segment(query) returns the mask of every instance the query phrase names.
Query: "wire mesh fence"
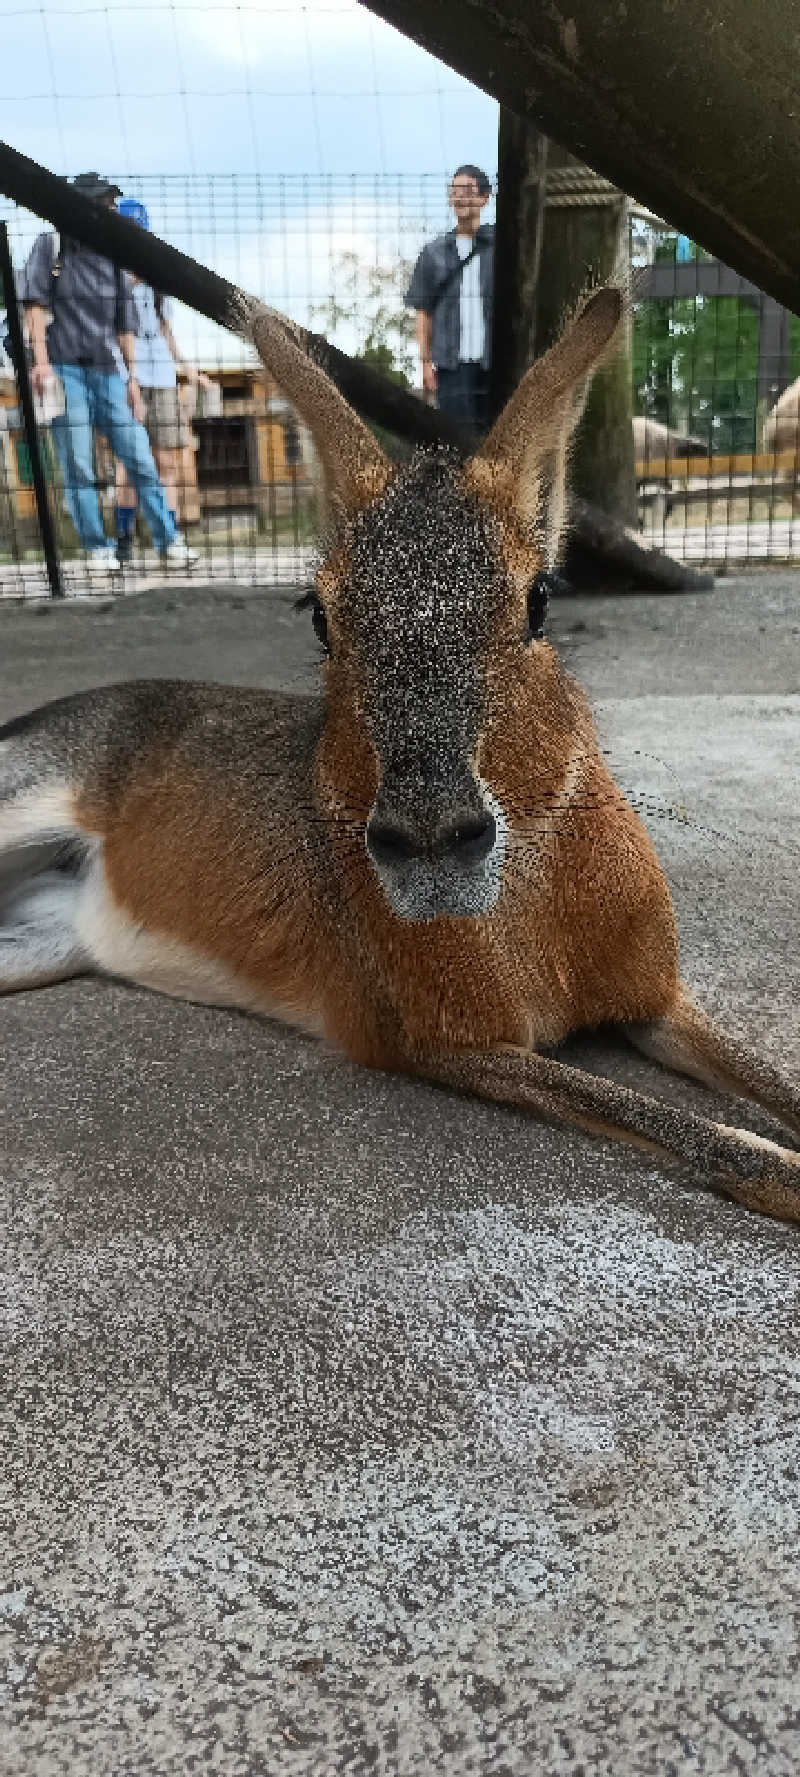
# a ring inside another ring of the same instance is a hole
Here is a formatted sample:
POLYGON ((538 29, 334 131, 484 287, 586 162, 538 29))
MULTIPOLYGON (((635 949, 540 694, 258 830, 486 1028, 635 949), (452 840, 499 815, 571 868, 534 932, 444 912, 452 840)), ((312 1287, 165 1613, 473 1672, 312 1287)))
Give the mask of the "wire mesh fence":
MULTIPOLYGON (((631 363, 638 521, 642 536, 682 560, 714 563, 792 560, 800 554, 796 378, 800 368, 800 324, 663 224, 632 207, 629 222, 634 291, 631 363)), ((413 319, 402 299, 422 243, 451 226, 446 180, 439 175, 146 174, 117 179, 126 196, 144 205, 153 232, 390 375, 415 386, 420 382, 413 319)), ((267 375, 237 338, 177 303, 167 315, 175 344, 177 401, 170 430, 149 415, 162 483, 182 534, 198 557, 195 574, 263 586, 309 578, 321 508, 320 480, 311 439, 267 375)), ((0 359, 0 597, 42 596, 45 583, 28 456, 10 363, 0 359)), ((66 483, 56 415, 41 427, 44 461, 52 492, 66 590, 87 589, 87 562, 74 525, 74 491, 66 483)), ((137 506, 119 464, 98 427, 86 445, 108 544, 119 544, 120 514, 137 506)), ((142 512, 125 521, 125 587, 150 585, 165 567, 142 512)), ((43 225, 36 217, 1 199, 18 280, 43 225)))
MULTIPOLYGON (((259 293, 284 312, 409 385, 415 380, 414 319, 402 303, 413 263, 424 241, 448 226, 447 187, 440 177, 166 176, 125 180, 124 193, 144 204, 152 230, 244 289, 259 293)), ((176 346, 180 428, 170 468, 178 522, 200 556, 199 571, 210 578, 231 577, 265 585, 307 577, 320 510, 319 476, 311 438, 252 354, 235 336, 176 303, 166 310, 176 346)), ((0 365, 0 591, 12 596, 41 592, 42 571, 28 461, 10 362, 0 365)), ((71 498, 50 426, 43 427, 43 446, 54 498, 67 587, 85 579, 85 564, 70 517, 71 498)), ((94 479, 109 537, 120 497, 121 472, 104 438, 96 431, 92 440, 94 479)), ((0 199, 0 216, 8 225, 18 284, 43 224, 36 218, 0 199)), ((131 590, 160 566, 139 519, 125 583, 131 590)))
POLYGON ((800 487, 798 483, 798 374, 800 370, 800 320, 676 232, 634 211, 631 220, 631 253, 635 295, 632 354, 634 426, 639 522, 647 538, 681 559, 734 562, 793 560, 800 554, 800 487))

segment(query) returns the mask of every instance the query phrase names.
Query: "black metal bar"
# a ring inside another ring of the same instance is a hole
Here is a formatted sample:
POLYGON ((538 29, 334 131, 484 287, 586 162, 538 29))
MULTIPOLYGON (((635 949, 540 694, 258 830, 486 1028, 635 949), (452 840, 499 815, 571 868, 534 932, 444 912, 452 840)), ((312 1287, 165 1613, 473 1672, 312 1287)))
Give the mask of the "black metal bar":
MULTIPOLYGON (((238 331, 237 308, 243 294, 237 287, 109 208, 100 209, 64 180, 7 145, 0 142, 0 191, 53 224, 63 235, 71 235, 135 273, 154 288, 181 301, 231 331, 238 331)), ((333 380, 346 399, 365 418, 415 445, 445 444, 466 455, 477 445, 477 435, 363 363, 334 347, 322 337, 306 331, 303 338, 307 350, 333 380)), ((623 549, 627 565, 634 558, 641 586, 663 585, 665 559, 670 576, 680 577, 681 586, 689 590, 709 584, 711 579, 635 543, 619 526, 585 508, 590 517, 573 516, 574 536, 588 523, 588 550, 600 536, 605 559, 611 561, 618 546, 623 549), (591 527, 595 515, 599 528, 591 527)))
POLYGON ((9 347, 17 384, 26 442, 30 460, 34 494, 51 596, 56 599, 64 597, 52 514, 40 446, 33 398, 14 277, 7 225, 0 221, 0 268, 7 319, 9 347))
MULTIPOLYGON (((0 142, 0 191, 47 221, 63 235, 74 238, 118 263, 164 294, 173 297, 230 331, 237 331, 236 306, 243 294, 235 285, 111 209, 94 204, 63 179, 6 144, 0 142)), ((344 353, 316 333, 305 334, 308 350, 337 384, 347 400, 368 420, 416 443, 444 442, 459 448, 464 436, 460 428, 405 388, 390 381, 367 364, 344 353)))

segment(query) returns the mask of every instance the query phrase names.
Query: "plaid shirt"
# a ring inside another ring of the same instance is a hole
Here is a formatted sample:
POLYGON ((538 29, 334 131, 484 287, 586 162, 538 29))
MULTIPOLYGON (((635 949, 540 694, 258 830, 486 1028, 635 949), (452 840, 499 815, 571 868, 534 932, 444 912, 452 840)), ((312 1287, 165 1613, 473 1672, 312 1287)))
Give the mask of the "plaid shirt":
MULTIPOLYGON (((453 229, 425 245, 418 257, 404 301, 405 306, 432 315, 432 358, 438 369, 455 370, 460 362, 460 311, 461 277, 454 276, 438 305, 437 294, 445 280, 460 265, 455 229, 453 229)), ((479 251, 481 293, 484 323, 484 350, 481 362, 484 369, 490 368, 491 347, 494 240, 493 225, 480 225, 475 238, 479 251)))

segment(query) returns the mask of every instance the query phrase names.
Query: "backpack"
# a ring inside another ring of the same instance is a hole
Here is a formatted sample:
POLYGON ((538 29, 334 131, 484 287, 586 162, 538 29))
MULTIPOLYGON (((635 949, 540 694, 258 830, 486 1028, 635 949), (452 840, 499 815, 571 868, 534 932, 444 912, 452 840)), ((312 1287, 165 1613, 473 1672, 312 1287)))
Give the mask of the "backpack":
MULTIPOLYGON (((50 312, 55 313, 55 301, 58 281, 69 246, 72 244, 60 234, 54 236, 54 255, 51 270, 50 297, 50 312)), ((115 283, 115 313, 114 320, 115 330, 119 333, 123 309, 124 296, 122 267, 114 265, 115 283)), ((7 327, 3 333, 1 342, 5 353, 13 363, 13 358, 10 337, 7 327)), ((26 361, 30 369, 33 359, 31 346, 26 343, 25 349, 26 361)), ((160 320, 160 304, 163 305, 163 298, 158 296, 155 301, 160 320)))
MULTIPOLYGON (((57 281, 61 273, 68 248, 75 245, 59 233, 55 238, 56 249, 51 270, 51 312, 54 312, 54 300, 57 287, 57 281)), ((115 303, 114 326, 117 333, 121 331, 120 323, 123 315, 124 293, 123 281, 124 273, 120 266, 114 264, 115 292, 115 303)))

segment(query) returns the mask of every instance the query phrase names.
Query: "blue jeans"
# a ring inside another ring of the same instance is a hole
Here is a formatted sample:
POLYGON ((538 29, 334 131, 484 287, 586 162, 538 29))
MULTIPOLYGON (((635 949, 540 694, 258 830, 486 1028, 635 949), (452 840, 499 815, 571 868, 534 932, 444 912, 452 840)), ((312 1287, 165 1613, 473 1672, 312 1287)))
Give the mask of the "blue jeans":
POLYGON ((452 370, 437 369, 437 404, 440 410, 455 419, 484 432, 488 428, 489 374, 479 363, 460 362, 457 368, 452 370))
POLYGON ((53 435, 61 467, 66 507, 84 549, 113 548, 105 535, 96 488, 93 440, 95 428, 106 438, 115 455, 121 460, 139 497, 139 506, 150 528, 156 549, 165 550, 178 535, 167 504, 144 425, 134 420, 127 402, 127 383, 119 373, 67 364, 54 366, 64 389, 65 412, 51 423, 53 435))

